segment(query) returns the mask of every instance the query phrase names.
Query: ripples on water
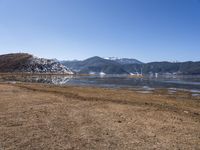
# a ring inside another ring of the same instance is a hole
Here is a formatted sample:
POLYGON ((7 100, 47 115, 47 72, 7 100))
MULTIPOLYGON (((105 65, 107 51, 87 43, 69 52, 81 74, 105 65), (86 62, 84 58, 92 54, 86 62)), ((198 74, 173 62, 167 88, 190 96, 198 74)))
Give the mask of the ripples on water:
POLYGON ((155 88, 167 88, 170 95, 171 94, 176 93, 178 90, 187 91, 191 92, 193 96, 199 96, 200 94, 200 76, 185 76, 167 77, 163 76, 158 78, 151 78, 147 76, 148 77, 140 78, 131 78, 128 76, 74 76, 69 76, 47 75, 26 75, 22 76, 16 75, 18 76, 12 75, 7 76, 3 75, 5 76, 0 76, 0 81, 3 82, 22 82, 39 83, 43 83, 59 85, 70 85, 89 86, 93 86, 111 88, 131 88, 136 89, 141 93, 151 93, 153 92, 155 88))

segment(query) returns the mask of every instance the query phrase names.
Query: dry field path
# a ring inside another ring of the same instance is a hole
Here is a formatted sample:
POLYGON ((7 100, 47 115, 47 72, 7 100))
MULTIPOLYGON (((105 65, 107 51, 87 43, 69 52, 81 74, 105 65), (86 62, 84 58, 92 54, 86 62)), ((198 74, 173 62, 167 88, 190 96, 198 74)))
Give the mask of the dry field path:
POLYGON ((196 150, 200 149, 200 99, 191 97, 189 93, 178 92, 176 95, 170 95, 164 90, 158 90, 153 94, 142 94, 135 91, 119 89, 109 89, 86 87, 59 87, 42 84, 10 84, 0 83, 0 150, 11 150, 15 149, 24 150, 54 150, 75 149, 86 150, 90 149, 105 150, 161 149, 165 150, 179 149, 192 150, 196 150))

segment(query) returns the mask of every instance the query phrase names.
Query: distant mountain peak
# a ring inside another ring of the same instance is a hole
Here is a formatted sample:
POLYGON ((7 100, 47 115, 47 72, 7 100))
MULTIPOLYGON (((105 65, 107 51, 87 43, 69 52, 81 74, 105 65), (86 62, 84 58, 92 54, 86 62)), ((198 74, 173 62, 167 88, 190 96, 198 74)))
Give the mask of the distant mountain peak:
POLYGON ((115 60, 120 58, 117 57, 105 57, 104 59, 111 60, 115 60))
POLYGON ((100 60, 104 59, 98 56, 94 56, 86 59, 85 60, 85 61, 90 60, 100 60))
POLYGON ((114 61, 105 59, 98 56, 94 56, 94 57, 89 58, 85 60, 76 62, 75 61, 69 62, 70 61, 61 62, 65 65, 71 69, 77 71, 78 73, 87 74, 101 74, 102 76, 102 73, 109 74, 128 74, 128 72, 127 72, 122 68, 120 64, 114 61))
POLYGON ((112 57, 108 57, 104 59, 115 61, 121 64, 142 64, 144 63, 136 59, 130 58, 124 58, 112 57))

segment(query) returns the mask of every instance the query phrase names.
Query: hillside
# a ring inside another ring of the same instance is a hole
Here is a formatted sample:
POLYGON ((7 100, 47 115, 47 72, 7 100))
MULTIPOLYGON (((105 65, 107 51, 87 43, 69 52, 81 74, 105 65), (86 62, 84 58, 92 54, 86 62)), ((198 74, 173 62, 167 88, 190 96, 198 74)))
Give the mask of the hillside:
POLYGON ((106 74, 128 74, 128 72, 124 70, 120 64, 114 61, 101 58, 101 57, 96 56, 87 59, 83 61, 69 61, 61 62, 65 65, 71 69, 79 73, 84 74, 98 74, 102 72, 106 74))
POLYGON ((146 64, 143 67, 144 74, 145 73, 147 73, 151 72, 156 73, 154 72, 163 73, 172 73, 188 75, 193 75, 200 74, 200 62, 185 62, 179 63, 163 62, 154 62, 146 64))
POLYGON ((25 53, 14 53, 12 54, 0 55, 0 72, 18 72, 37 73, 54 73, 69 74, 73 74, 73 73, 59 62, 54 60, 41 58, 33 57, 35 56, 25 53))
POLYGON ((191 61, 189 62, 172 63, 170 62, 154 62, 143 64, 129 64, 123 65, 123 68, 128 72, 141 72, 142 69, 143 74, 149 74, 153 73, 166 74, 166 73, 173 74, 190 75, 199 75, 200 73, 200 62, 191 62, 191 61))

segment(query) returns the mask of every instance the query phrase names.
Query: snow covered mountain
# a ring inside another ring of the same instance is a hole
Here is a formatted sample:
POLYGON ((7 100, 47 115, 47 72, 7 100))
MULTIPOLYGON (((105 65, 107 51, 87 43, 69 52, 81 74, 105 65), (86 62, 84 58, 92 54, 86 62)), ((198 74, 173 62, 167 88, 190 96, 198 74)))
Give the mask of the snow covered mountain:
POLYGON ((125 64, 144 64, 142 62, 136 59, 128 58, 124 58, 112 57, 109 57, 105 58, 105 59, 114 61, 124 65, 125 64))
POLYGON ((26 53, 16 53, 12 54, 0 55, 0 72, 17 72, 36 73, 45 73, 64 74, 73 74, 73 72, 65 66, 61 64, 61 63, 57 61, 52 59, 48 59, 40 58, 34 56, 26 53))

